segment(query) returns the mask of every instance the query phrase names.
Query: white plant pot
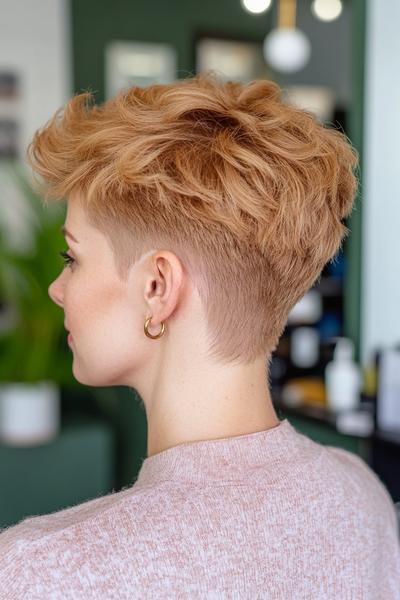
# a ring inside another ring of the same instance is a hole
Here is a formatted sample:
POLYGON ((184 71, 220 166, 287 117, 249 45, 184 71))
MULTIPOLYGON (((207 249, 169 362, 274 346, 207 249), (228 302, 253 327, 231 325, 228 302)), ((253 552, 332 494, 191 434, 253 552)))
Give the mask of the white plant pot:
POLYGON ((0 443, 13 446, 31 446, 38 445, 48 442, 58 435, 60 428, 60 415, 61 395, 59 386, 53 381, 42 381, 37 383, 28 384, 22 383, 0 383, 0 443))

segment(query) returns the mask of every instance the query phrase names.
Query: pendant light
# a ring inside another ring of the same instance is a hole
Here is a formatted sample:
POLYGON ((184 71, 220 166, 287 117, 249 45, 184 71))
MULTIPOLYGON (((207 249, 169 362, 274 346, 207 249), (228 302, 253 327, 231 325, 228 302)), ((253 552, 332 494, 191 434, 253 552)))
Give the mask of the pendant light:
POLYGON ((311 53, 311 45, 309 40, 303 32, 296 28, 296 0, 279 0, 278 11, 278 27, 272 30, 266 37, 263 44, 263 51, 265 59, 272 68, 278 71, 286 73, 292 73, 300 70, 308 63, 311 53))

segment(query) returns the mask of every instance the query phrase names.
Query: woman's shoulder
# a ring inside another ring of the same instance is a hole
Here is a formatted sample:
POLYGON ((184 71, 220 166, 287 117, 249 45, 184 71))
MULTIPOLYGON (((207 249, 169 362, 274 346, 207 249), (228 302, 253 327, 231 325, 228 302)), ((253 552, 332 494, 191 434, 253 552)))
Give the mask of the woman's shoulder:
MULTIPOLYGON (((126 511, 135 512, 134 506, 146 506, 142 492, 137 493, 134 485, 117 492, 113 492, 52 513, 26 517, 17 524, 0 530, 0 598, 21 598, 35 589, 38 593, 43 585, 59 572, 70 568, 74 562, 88 556, 93 548, 106 548, 123 523, 126 511), (10 591, 11 582, 14 587, 11 596, 10 591)), ((135 518, 130 518, 130 527, 135 528, 135 518)), ((76 564, 75 569, 77 573, 82 564, 76 564)), ((136 533, 131 529, 131 535, 136 533)))
POLYGON ((0 549, 12 542, 18 540, 20 545, 26 542, 33 542, 45 537, 68 529, 69 527, 88 522, 113 508, 117 508, 120 503, 127 497, 131 497, 135 486, 130 486, 118 492, 114 490, 108 494, 89 499, 84 502, 47 514, 30 516, 26 517, 18 523, 0 530, 0 549))
POLYGON ((385 484, 368 464, 363 457, 343 448, 332 446, 325 446, 326 452, 330 459, 331 464, 336 464, 341 473, 351 495, 360 503, 360 507, 365 504, 370 510, 371 514, 375 511, 380 518, 387 516, 393 528, 397 530, 399 526, 396 508, 393 500, 385 484))

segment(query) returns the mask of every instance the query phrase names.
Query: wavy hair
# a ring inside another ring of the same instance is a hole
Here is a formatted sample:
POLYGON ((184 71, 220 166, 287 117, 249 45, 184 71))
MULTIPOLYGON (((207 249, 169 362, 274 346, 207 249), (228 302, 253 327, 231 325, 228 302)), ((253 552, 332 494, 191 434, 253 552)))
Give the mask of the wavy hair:
POLYGON ((45 205, 50 200, 67 200, 71 194, 79 193, 89 222, 106 236, 113 251, 117 271, 122 280, 141 254, 154 248, 171 250, 179 257, 197 289, 205 309, 210 357, 225 362, 247 363, 264 354, 269 361, 285 327, 289 312, 319 277, 325 264, 336 255, 349 230, 342 221, 351 214, 358 183, 354 170, 358 165, 358 155, 344 134, 320 123, 313 114, 285 103, 281 89, 274 81, 254 80, 249 83, 222 82, 214 72, 208 71, 172 83, 130 88, 100 105, 95 105, 91 91, 77 94, 36 132, 28 149, 28 161, 41 180, 38 184, 45 205))

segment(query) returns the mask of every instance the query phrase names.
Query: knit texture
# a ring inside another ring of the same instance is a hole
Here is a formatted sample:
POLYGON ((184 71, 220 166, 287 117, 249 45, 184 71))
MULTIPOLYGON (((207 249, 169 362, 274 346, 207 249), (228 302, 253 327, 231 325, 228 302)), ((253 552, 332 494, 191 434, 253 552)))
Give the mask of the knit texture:
POLYGON ((145 459, 135 483, 127 488, 48 515, 27 518, 0 533, 0 599, 5 600, 108 600, 173 598, 314 600, 400 600, 400 544, 395 508, 386 487, 361 458, 345 450, 320 444, 303 435, 285 418, 274 428, 259 432, 226 438, 180 444, 145 459))

